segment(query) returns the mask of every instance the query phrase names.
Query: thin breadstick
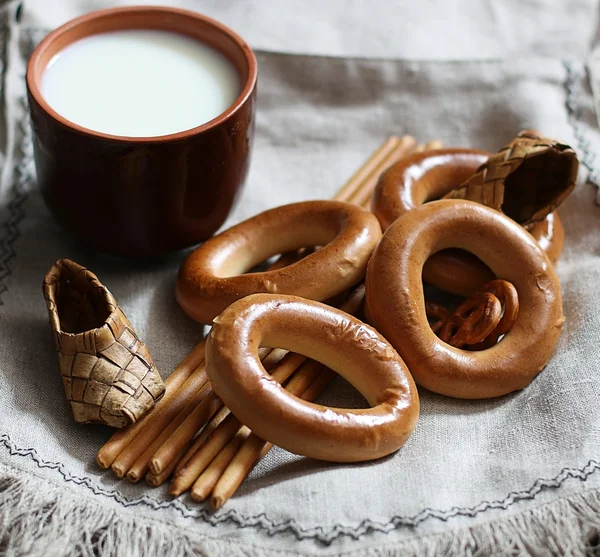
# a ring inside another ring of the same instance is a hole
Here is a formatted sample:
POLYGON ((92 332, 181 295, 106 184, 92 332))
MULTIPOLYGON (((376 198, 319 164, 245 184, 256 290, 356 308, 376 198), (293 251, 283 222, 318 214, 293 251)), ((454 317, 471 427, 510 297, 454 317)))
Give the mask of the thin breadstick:
POLYGON ((169 466, 158 475, 153 474, 149 471, 146 475, 145 480, 147 484, 153 487, 157 487, 161 485, 166 482, 173 472, 178 462, 182 458, 186 451, 188 447, 184 447, 184 448, 177 457, 177 458, 173 460, 169 466))
POLYGON ((425 151, 427 151, 439 149, 443 148, 443 143, 440 139, 435 139, 428 142, 425 147, 425 151))
MULTIPOLYGON (((369 158, 341 188, 337 192, 334 197, 334 200, 352 202, 352 198, 364 187, 365 182, 376 179, 381 172, 378 169, 382 163, 388 159, 391 153, 395 151, 399 145, 408 142, 414 143, 414 139, 409 136, 404 136, 401 139, 395 136, 390 136, 376 149, 369 158)), ((297 261, 310 253, 309 248, 302 248, 302 249, 285 253, 281 255, 269 269, 270 270, 278 269, 289 265, 297 261)))
POLYGON ((208 497, 229 463, 237 453, 240 448, 251 432, 245 425, 238 429, 233 437, 220 451, 205 470, 198 477, 192 487, 191 492, 192 499, 199 502, 203 501, 208 497))
POLYGON ((439 149, 443 147, 441 140, 433 140, 425 144, 420 144, 416 146, 413 138, 405 135, 402 139, 408 138, 405 145, 399 145, 384 162, 380 167, 381 173, 368 183, 366 183, 364 188, 360 189, 356 196, 350 201, 361 206, 369 210, 371 203, 371 197, 379 178, 382 173, 398 161, 412 153, 425 151, 435 149, 439 149))
POLYGON ((211 388, 211 392, 191 411, 189 415, 170 432, 168 437, 165 437, 161 444, 154 448, 152 455, 149 462, 149 471, 154 474, 159 474, 170 465, 170 464, 195 435, 223 405, 221 401, 211 388))
POLYGON ((176 472, 169 489, 169 493, 175 497, 186 491, 193 485, 196 480, 220 451, 233 437, 242 425, 231 412, 215 429, 213 433, 209 436, 198 450, 189 459, 180 470, 176 472))
POLYGON ((205 370, 204 363, 190 375, 167 405, 157 408, 153 415, 153 419, 149 425, 141 430, 130 443, 126 446, 112 463, 111 468, 117 477, 121 478, 126 474, 138 458, 151 444, 194 396, 206 383, 208 379, 205 370))
MULTIPOLYGON (((242 445, 251 432, 246 426, 242 426, 235 435, 220 451, 215 457, 210 464, 198 478, 193 485, 191 494, 193 499, 201 501, 206 498, 242 445)), ((297 396, 303 392, 317 376, 322 367, 321 363, 308 359, 303 364, 296 372, 285 387, 289 392, 297 396)))
POLYGON ((174 469, 174 473, 176 476, 189 460, 198 450, 202 446, 206 440, 230 413, 229 409, 224 406, 213 417, 193 441, 191 445, 176 465, 174 469))
POLYGON ((115 433, 100 449, 97 456, 97 462, 103 468, 109 468, 119 455, 143 429, 150 427, 159 417, 161 412, 170 405, 179 389, 204 360, 205 339, 202 339, 181 363, 175 369, 165 381, 166 391, 164 396, 157 404, 153 410, 136 423, 115 433))
MULTIPOLYGON (((200 400, 196 397, 191 403, 195 403, 195 407, 192 407, 185 417, 174 427, 169 427, 169 434, 162 437, 162 444, 154 446, 149 464, 149 468, 152 474, 158 475, 169 466, 196 434, 224 404, 222 402, 210 387, 210 391, 204 399, 200 400)), ((263 366, 268 371, 272 370, 283 359, 287 352, 280 349, 271 350, 267 348, 260 348, 259 354, 263 360, 263 366)))
MULTIPOLYGON (((178 495, 190 487, 218 453, 222 450, 235 434, 242 424, 234 416, 230 415, 220 424, 206 441, 176 474, 171 486, 170 493, 174 495, 178 495)), ((274 369, 271 375, 273 379, 281 383, 288 379, 306 360, 305 356, 294 353, 288 353, 278 366, 274 369)))
POLYGON ((323 364, 315 360, 308 359, 296 373, 290 379, 285 386, 285 389, 295 396, 300 397, 310 386, 320 374, 320 373, 323 368, 323 364))
POLYGON ((215 509, 221 508, 233 495, 252 470, 258 461, 264 457, 273 447, 271 443, 265 441, 254 434, 250 434, 244 442, 237 453, 232 459, 223 473, 214 486, 211 501, 211 506, 215 509))
MULTIPOLYGON (((234 457, 230 461, 218 480, 214 485, 210 504, 216 509, 220 508, 235 492, 260 458, 261 458, 272 448, 272 444, 263 440, 254 434, 250 434, 243 443, 234 457)), ((300 398, 309 401, 314 400, 329 384, 336 375, 333 371, 320 365, 316 369, 314 377, 308 374, 304 377, 300 377, 300 371, 295 374, 287 388, 291 392, 295 394, 301 392, 300 398), (296 385, 291 385, 296 379, 296 385)))
POLYGON ((337 375, 334 371, 328 368, 323 368, 322 370, 312 383, 308 387, 301 396, 301 398, 307 401, 314 401, 325 389, 337 375))
POLYGON ((358 189, 349 201, 358 205, 368 207, 370 204, 370 199, 380 177, 388 168, 409 154, 414 151, 415 141, 411 136, 403 136, 400 141, 384 160, 382 160, 366 178, 361 188, 358 189))
POLYGON ((358 189, 360 189, 368 177, 372 174, 374 170, 396 147, 400 141, 399 137, 390 136, 375 150, 367 160, 336 193, 334 197, 337 200, 342 200, 346 201, 352 197, 358 189))
MULTIPOLYGON (((226 418, 229 413, 229 409, 224 407, 215 415, 196 438, 177 465, 174 471, 175 475, 179 474, 181 470, 189 460, 200 448, 208 437, 221 422, 226 418)), ((263 361, 264 369, 271 370, 280 361, 287 351, 282 349, 274 349, 263 361)))
MULTIPOLYGON (((176 416, 160 431, 156 437, 134 462, 126 473, 126 477, 129 481, 134 483, 138 481, 148 472, 150 461, 155 453, 170 436, 177 427, 197 408, 201 408, 205 421, 208 421, 212 416, 222 405, 219 399, 214 396, 210 382, 207 380, 203 386, 187 402, 176 416)), ((163 469, 152 472, 160 473, 163 469)))

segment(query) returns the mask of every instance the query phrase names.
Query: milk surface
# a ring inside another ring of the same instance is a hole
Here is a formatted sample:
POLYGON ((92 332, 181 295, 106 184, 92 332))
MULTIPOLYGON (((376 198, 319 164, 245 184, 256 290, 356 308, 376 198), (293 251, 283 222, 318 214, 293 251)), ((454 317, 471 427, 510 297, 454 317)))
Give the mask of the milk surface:
POLYGON ((124 30, 85 37, 68 46, 53 57, 43 74, 41 88, 43 97, 55 111, 70 121, 95 131, 116 135, 139 137, 171 134, 198 126, 218 116, 231 106, 241 91, 240 79, 235 67, 222 53, 194 39, 173 32, 154 30, 124 30))

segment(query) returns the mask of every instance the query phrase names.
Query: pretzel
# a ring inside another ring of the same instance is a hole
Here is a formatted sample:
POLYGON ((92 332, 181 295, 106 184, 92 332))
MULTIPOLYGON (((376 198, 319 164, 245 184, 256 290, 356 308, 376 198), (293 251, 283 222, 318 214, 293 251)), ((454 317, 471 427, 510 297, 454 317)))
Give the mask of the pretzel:
POLYGON ((441 340, 457 348, 461 348, 466 345, 476 344, 481 342, 497 328, 502 316, 502 306, 498 298, 489 292, 480 292, 472 296, 459 305, 453 314, 440 327, 438 335, 441 340))
POLYGON ((514 286, 509 282, 497 279, 487 284, 483 287, 483 291, 491 293, 498 299, 502 306, 502 316, 494 330, 480 342, 477 343, 469 342, 469 349, 474 350, 479 350, 488 348, 496 344, 501 337, 511 330, 517 317, 519 309, 519 301, 517 292, 514 286))
POLYGON ((207 241, 190 254, 180 268, 176 286, 176 298, 183 310, 192 318, 203 323, 209 323, 234 301, 254 293, 292 294, 321 301, 338 294, 355 284, 364 276, 368 260, 381 236, 379 223, 373 214, 355 205, 338 201, 311 201, 282 206, 259 214, 227 230, 207 241), (288 252, 305 246, 323 246, 321 249, 286 267, 271 271, 242 274, 274 254, 288 252))
POLYGON ((564 320, 560 284, 548 257, 529 233, 516 223, 501 213, 475 202, 454 200, 442 200, 423 205, 403 215, 388 228, 370 260, 366 278, 366 312, 368 320, 387 338, 407 364, 416 382, 431 391, 458 398, 489 398, 503 395, 527 386, 549 360, 556 346, 564 320), (422 268, 430 255, 446 248, 460 248, 469 251, 486 263, 496 275, 513 283, 518 293, 520 307, 514 325, 499 343, 484 351, 471 352, 452 347, 438 338, 428 326, 422 284, 422 268))
POLYGON ((444 324, 446 320, 450 318, 452 314, 448 309, 441 305, 428 301, 425 302, 426 314, 427 316, 433 319, 437 319, 431 325, 432 331, 438 335, 439 331, 444 324))
MULTIPOLYGON (((413 154, 393 165, 381 178, 373 194, 372 209, 379 219, 384 231, 400 216, 427 202, 437 199, 464 184, 489 157, 490 153, 473 149, 453 148, 413 154)), ((474 256, 454 250, 433 254, 423 267, 423 280, 442 289, 459 295, 468 296, 477 291, 486 283, 494 279, 493 273, 474 256)), ((558 214, 554 212, 549 214, 544 220, 534 226, 531 233, 553 262, 557 260, 562 250, 564 239, 564 231, 558 214)))
POLYGON ((419 412, 418 394, 410 373, 392 346, 374 329, 346 313, 323 304, 293 296, 256 294, 237 301, 216 318, 206 345, 207 372, 215 391, 236 417, 259 437, 297 454, 319 459, 342 462, 364 461, 379 458, 394 452, 404 444, 415 427, 419 412), (264 371, 257 354, 259 346, 281 347, 316 359, 340 374, 360 391, 372 407, 354 410, 326 407, 304 401, 288 392, 264 371))
POLYGON ((497 279, 485 285, 482 290, 466 300, 452 313, 443 306, 427 301, 425 303, 426 314, 428 318, 437 319, 431 325, 432 331, 449 344, 458 348, 465 346, 470 350, 479 350, 486 349, 497 343, 499 339, 511 329, 518 314, 519 305, 517 292, 512 283, 497 279))

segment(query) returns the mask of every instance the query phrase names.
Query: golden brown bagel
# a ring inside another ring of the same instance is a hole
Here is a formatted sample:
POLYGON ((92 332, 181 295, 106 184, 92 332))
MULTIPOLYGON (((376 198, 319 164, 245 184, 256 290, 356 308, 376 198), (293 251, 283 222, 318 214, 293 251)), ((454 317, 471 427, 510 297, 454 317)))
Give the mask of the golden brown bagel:
POLYGON ((379 223, 373 214, 355 205, 337 201, 310 201, 282 206, 259 214, 225 231, 204 243, 189 255, 180 268, 176 288, 176 298, 183 310, 192 318, 203 323, 209 323, 234 301, 254 293, 292 294, 315 300, 325 300, 347 289, 363 278, 369 258, 381 236, 379 223), (308 246, 323 246, 321 249, 286 267, 266 272, 242 274, 270 256, 308 246))
MULTIPOLYGON (((404 158, 389 169, 381 178, 374 192, 372 204, 372 209, 380 221, 383 231, 387 229, 396 218, 425 203, 437 199, 464 184, 488 158, 491 154, 480 150, 453 148, 418 153, 404 158)), ((473 255, 455 250, 449 250, 435 254, 423 267, 423 280, 446 291, 465 296, 471 295, 485 284, 495 278, 492 271, 473 255)), ((558 215, 555 211, 534 227, 531 233, 555 263, 563 249, 564 231, 558 215)))
POLYGON ((366 278, 366 309, 369 321, 388 339, 405 361, 416 382, 430 390, 448 396, 471 399, 496 397, 526 387, 549 360, 556 346, 564 320, 560 284, 549 259, 529 233, 511 219, 492 209, 470 201, 444 200, 426 204, 403 215, 388 228, 370 260, 366 278), (471 352, 454 348, 440 340, 433 332, 427 321, 421 275, 423 266, 430 255, 446 248, 461 248, 469 251, 486 263, 499 278, 512 282, 518 292, 519 312, 512 328, 497 345, 479 352, 471 352))
POLYGON ((207 373, 215 391, 236 417, 260 437, 295 453, 319 459, 342 462, 364 461, 379 458, 394 452, 404 444, 415 427, 419 412, 418 394, 414 382, 403 361, 389 343, 374 329, 346 313, 323 304, 293 296, 276 296, 268 294, 256 294, 237 301, 216 318, 206 345, 207 373), (257 354, 259 346, 286 348, 317 360, 339 373, 362 393, 372 408, 352 410, 326 407, 304 401, 292 395, 266 373, 257 354))

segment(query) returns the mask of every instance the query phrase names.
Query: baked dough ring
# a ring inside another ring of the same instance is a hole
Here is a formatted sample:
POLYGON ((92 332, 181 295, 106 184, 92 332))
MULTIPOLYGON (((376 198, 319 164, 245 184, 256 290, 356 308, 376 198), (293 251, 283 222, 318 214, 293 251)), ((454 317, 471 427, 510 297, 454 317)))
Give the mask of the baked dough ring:
POLYGON ((192 318, 203 323, 209 323, 234 301, 254 293, 269 293, 292 294, 315 300, 325 300, 351 287, 363 278, 369 258, 381 236, 380 224, 372 213, 352 204, 338 201, 309 201, 282 206, 259 214, 227 230, 207 241, 190 254, 180 268, 176 288, 176 298, 183 310, 192 318), (270 256, 308 246, 323 246, 321 249, 286 267, 271 271, 242 274, 270 256))
POLYGON ((366 308, 368 319, 393 345, 406 363, 417 383, 434 392, 453 397, 471 399, 496 397, 526 387, 549 360, 556 346, 564 320, 559 280, 547 256, 528 232, 503 214, 475 202, 458 200, 443 200, 426 204, 403 215, 389 227, 371 258, 366 276, 366 308), (518 293, 519 313, 512 328, 499 343, 486 350, 475 352, 460 350, 441 341, 432 331, 426 316, 422 280, 422 269, 428 257, 439 250, 452 247, 469 250, 487 264, 498 277, 513 283, 518 293))
MULTIPOLYGON (((403 159, 391 167, 381 178, 374 192, 372 205, 372 209, 379 219, 384 232, 394 220, 405 213, 425 203, 440 198, 452 190, 464 184, 489 157, 490 153, 473 149, 453 148, 417 153, 403 159)), ((434 255, 423 267, 423 281, 458 295, 469 296, 495 278, 488 267, 484 265, 474 255, 454 250, 448 250, 434 255)), ((562 250, 564 241, 564 230, 557 212, 553 212, 533 228, 531 232, 542 248, 546 251, 552 262, 556 262, 562 250)))
POLYGON ((260 437, 297 454, 319 459, 342 462, 364 461, 379 458, 394 452, 404 444, 415 427, 419 412, 418 393, 413 380, 403 361, 389 343, 374 329, 342 311, 320 303, 293 296, 276 296, 268 294, 256 294, 237 301, 216 318, 206 345, 207 374, 216 393, 239 420, 260 437), (343 409, 326 407, 301 400, 288 392, 265 372, 257 353, 259 346, 287 348, 315 359, 341 374, 360 391, 372 407, 368 409, 343 409))

